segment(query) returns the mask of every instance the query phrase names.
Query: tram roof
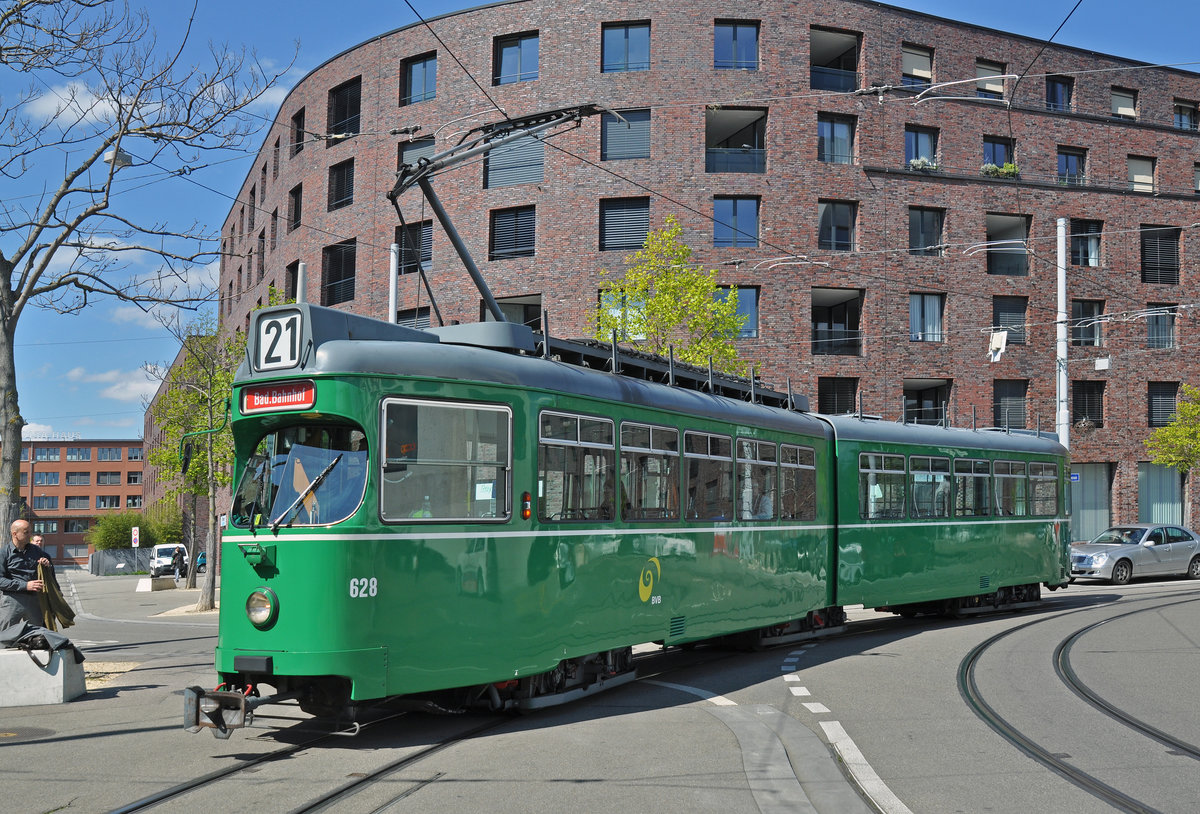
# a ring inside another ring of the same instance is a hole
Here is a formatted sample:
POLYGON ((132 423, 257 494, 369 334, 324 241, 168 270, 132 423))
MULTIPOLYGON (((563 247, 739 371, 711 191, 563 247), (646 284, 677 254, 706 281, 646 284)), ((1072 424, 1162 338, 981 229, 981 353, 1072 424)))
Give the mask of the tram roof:
POLYGON ((978 449, 1057 455, 1065 455, 1068 451, 1060 445, 1055 434, 1027 430, 1009 430, 991 427, 973 429, 964 427, 946 427, 937 425, 902 423, 881 420, 877 417, 849 415, 820 416, 833 427, 835 437, 841 440, 867 441, 900 444, 911 444, 932 447, 978 449))

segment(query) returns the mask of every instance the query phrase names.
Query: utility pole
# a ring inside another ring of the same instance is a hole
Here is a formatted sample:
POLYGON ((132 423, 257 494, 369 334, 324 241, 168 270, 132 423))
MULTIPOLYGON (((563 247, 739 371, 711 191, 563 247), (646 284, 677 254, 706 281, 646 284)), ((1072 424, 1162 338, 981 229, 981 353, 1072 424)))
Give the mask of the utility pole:
POLYGON ((1056 267, 1057 289, 1056 348, 1056 430, 1061 444, 1069 449, 1070 414, 1068 404, 1067 353, 1068 343, 1068 321, 1066 286, 1067 256, 1067 219, 1060 216, 1057 220, 1057 260, 1056 267))

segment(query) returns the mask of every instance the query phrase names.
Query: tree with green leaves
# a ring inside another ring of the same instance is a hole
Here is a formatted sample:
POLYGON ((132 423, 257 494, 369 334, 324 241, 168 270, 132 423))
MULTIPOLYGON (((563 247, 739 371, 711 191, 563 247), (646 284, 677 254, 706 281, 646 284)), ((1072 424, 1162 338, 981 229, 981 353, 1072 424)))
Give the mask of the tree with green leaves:
POLYGON ((642 249, 625 259, 629 266, 619 279, 605 279, 601 284, 600 301, 591 321, 592 335, 600 341, 611 342, 615 331, 618 339, 650 353, 666 355, 672 347, 677 360, 706 367, 711 359, 714 370, 742 375, 747 365, 739 359, 735 341, 746 319, 738 313, 738 289, 718 286, 716 269, 708 270, 691 262, 692 249, 682 240, 682 229, 675 217, 667 216, 663 228, 649 231, 642 249))
MULTIPOLYGON (((200 551, 205 552, 208 564, 197 606, 198 611, 211 610, 215 605, 215 580, 219 567, 217 500, 218 490, 229 486, 234 456, 233 438, 227 420, 234 373, 244 353, 245 339, 242 334, 222 335, 213 317, 202 317, 186 326, 176 325, 172 327, 182 349, 171 366, 146 364, 145 369, 164 384, 151 408, 154 424, 162 431, 163 443, 151 447, 147 460, 158 469, 160 482, 167 485, 165 499, 175 504, 181 496, 202 496, 206 501, 204 544, 191 553, 194 559, 200 551), (184 435, 195 432, 205 432, 186 441, 184 435)), ((194 587, 196 583, 195 569, 189 569, 187 586, 194 587)))
POLYGON ((1167 425, 1156 429, 1144 443, 1154 463, 1173 467, 1184 473, 1191 471, 1200 461, 1200 388, 1183 383, 1177 400, 1174 419, 1167 425))
POLYGON ((139 546, 149 548, 160 542, 153 524, 147 522, 147 518, 140 511, 124 511, 122 512, 101 514, 85 534, 86 542, 96 550, 106 550, 130 548, 132 544, 132 528, 139 527, 139 546))

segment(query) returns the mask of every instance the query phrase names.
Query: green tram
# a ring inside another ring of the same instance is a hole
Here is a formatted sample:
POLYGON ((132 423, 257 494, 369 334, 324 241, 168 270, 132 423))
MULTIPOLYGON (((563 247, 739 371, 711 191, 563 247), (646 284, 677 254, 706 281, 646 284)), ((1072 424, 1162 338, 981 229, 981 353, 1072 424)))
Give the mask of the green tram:
POLYGON ((227 736, 261 703, 292 698, 314 715, 337 716, 370 702, 402 695, 430 708, 533 708, 558 703, 633 679, 631 647, 647 641, 673 645, 726 637, 751 645, 814 635, 844 626, 843 606, 857 603, 903 613, 1020 604, 1067 583, 1066 450, 1038 434, 929 427, 808 413, 806 401, 654 358, 537 336, 522 326, 497 322, 419 331, 304 303, 257 310, 234 389, 235 491, 221 552, 222 597, 216 667, 223 684, 214 692, 192 687, 185 694, 185 725, 227 736))

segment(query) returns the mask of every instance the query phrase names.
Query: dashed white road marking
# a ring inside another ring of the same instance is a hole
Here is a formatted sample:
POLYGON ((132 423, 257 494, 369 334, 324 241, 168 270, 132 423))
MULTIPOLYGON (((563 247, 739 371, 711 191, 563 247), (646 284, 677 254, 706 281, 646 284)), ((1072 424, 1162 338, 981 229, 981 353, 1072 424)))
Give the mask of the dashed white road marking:
POLYGON ((816 714, 823 714, 831 711, 824 705, 818 702, 806 702, 802 704, 809 712, 816 714))
POLYGON ((797 674, 793 673, 782 677, 785 681, 792 682, 796 681, 800 681, 801 679, 797 674))
POLYGON ((794 696, 802 697, 806 697, 811 695, 810 691, 806 687, 800 686, 795 686, 789 688, 791 692, 794 696))

